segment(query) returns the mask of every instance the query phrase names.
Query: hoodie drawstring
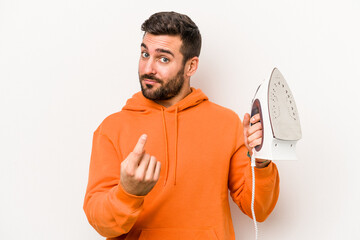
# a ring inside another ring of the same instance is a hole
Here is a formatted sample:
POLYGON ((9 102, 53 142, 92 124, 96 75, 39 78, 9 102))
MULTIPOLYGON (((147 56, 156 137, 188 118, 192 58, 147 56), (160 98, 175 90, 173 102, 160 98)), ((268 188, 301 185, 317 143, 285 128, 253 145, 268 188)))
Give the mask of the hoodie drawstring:
POLYGON ((174 177, 174 185, 176 185, 176 180, 177 164, 177 155, 178 139, 178 106, 176 106, 175 113, 175 160, 174 177))
MULTIPOLYGON (((169 165, 168 142, 166 125, 164 108, 161 108, 162 112, 163 126, 163 130, 165 138, 165 151, 166 157, 165 168, 166 174, 165 172, 165 176, 164 187, 166 184, 168 179, 169 171, 169 165)), ((175 113, 175 157, 174 176, 174 185, 176 185, 176 181, 177 163, 177 156, 178 136, 178 106, 176 106, 175 113)))
POLYGON ((163 122, 163 127, 165 139, 165 144, 166 148, 165 146, 166 152, 166 158, 165 165, 166 163, 165 170, 166 170, 165 177, 164 185, 165 187, 168 177, 169 166, 168 153, 168 143, 166 127, 165 117, 164 112, 164 108, 161 108, 162 112, 163 122))

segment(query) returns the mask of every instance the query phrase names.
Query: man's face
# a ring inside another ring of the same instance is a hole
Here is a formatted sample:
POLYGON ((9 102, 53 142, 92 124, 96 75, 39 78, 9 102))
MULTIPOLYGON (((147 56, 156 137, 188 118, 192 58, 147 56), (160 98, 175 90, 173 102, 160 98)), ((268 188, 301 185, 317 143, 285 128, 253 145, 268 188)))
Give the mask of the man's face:
POLYGON ((160 35, 153 35, 146 32, 141 45, 141 56, 140 56, 138 73, 142 92, 145 97, 152 100, 166 100, 178 95, 183 86, 185 80, 184 75, 183 56, 180 52, 180 48, 182 43, 180 36, 160 35))

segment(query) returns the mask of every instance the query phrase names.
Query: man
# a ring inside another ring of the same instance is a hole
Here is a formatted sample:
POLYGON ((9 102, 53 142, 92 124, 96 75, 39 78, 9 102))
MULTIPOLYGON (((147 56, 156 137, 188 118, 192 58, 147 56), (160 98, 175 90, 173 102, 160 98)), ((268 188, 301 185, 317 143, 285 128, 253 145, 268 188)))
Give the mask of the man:
MULTIPOLYGON (((144 32, 139 63, 139 78, 142 91, 135 94, 127 102, 121 111, 108 116, 100 125, 94 133, 88 185, 84 203, 84 209, 90 223, 101 235, 111 239, 208 239, 235 239, 228 200, 228 189, 235 202, 245 214, 251 217, 251 191, 252 187, 250 161, 246 153, 261 142, 261 127, 258 114, 252 118, 246 113, 242 124, 236 113, 209 101, 201 90, 190 87, 190 78, 197 70, 201 45, 201 36, 197 27, 188 16, 172 12, 161 12, 153 15, 143 23, 142 28, 144 32)), ((264 221, 275 206, 279 191, 279 179, 276 165, 270 161, 257 159, 255 172, 256 180, 255 212, 258 221, 264 221)))

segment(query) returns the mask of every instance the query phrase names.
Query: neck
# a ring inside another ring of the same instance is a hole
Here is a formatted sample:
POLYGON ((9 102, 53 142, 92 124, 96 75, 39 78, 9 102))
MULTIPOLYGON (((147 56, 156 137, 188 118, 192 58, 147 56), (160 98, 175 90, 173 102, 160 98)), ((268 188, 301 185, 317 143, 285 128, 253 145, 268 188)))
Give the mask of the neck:
POLYGON ((178 94, 172 98, 165 100, 155 100, 155 102, 167 108, 172 106, 183 99, 192 92, 192 91, 189 85, 188 86, 184 86, 178 94))

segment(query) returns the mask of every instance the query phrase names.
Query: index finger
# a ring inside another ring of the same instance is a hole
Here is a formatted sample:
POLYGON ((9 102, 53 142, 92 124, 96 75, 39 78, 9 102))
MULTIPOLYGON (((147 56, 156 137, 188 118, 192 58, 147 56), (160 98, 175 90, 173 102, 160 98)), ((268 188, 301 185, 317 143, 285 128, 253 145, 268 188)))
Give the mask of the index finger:
POLYGON ((256 122, 260 121, 260 114, 258 113, 256 114, 251 117, 251 121, 250 119, 251 124, 255 124, 256 122))
POLYGON ((146 144, 147 136, 146 134, 143 134, 139 139, 133 151, 135 153, 141 155, 143 152, 145 144, 146 144))

